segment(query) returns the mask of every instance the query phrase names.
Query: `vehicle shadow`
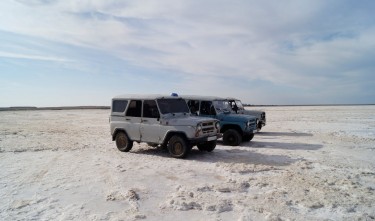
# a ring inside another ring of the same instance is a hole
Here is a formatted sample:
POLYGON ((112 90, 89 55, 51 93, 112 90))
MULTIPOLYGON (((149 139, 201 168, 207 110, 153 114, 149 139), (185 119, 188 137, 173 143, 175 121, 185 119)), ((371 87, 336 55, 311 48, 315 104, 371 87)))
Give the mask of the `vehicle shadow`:
MULTIPOLYGON (((259 153, 258 149, 272 149, 295 150, 317 150, 323 147, 323 145, 319 144, 296 143, 284 142, 256 141, 256 138, 249 142, 244 142, 239 145, 241 146, 224 146, 222 139, 217 141, 217 146, 214 151, 211 152, 199 151, 195 146, 190 152, 185 160, 191 160, 215 163, 232 163, 261 165, 274 166, 286 166, 300 160, 300 158, 291 158, 286 151, 285 154, 277 154, 259 153)), ((143 147, 131 150, 131 153, 151 155, 157 157, 166 157, 171 158, 167 149, 153 148, 152 147, 146 148, 143 147)), ((314 135, 307 133, 283 132, 262 132, 255 135, 258 136, 267 136, 271 137, 284 136, 293 136, 295 137, 312 136, 314 135)))
POLYGON ((313 134, 309 133, 305 133, 289 132, 259 132, 254 135, 256 136, 291 136, 295 137, 308 136, 313 136, 313 134))
POLYGON ((323 145, 319 144, 314 144, 298 143, 278 142, 258 141, 253 141, 255 140, 252 141, 243 143, 243 144, 240 145, 242 146, 254 148, 269 148, 276 149, 295 150, 317 150, 323 147, 323 145))
POLYGON ((261 165, 268 166, 286 166, 292 164, 301 159, 294 159, 289 156, 285 155, 271 154, 259 153, 254 151, 241 149, 233 147, 233 149, 224 149, 219 146, 212 152, 203 152, 193 148, 189 156, 189 159, 194 160, 206 162, 216 163, 241 164, 261 165))
MULTIPOLYGON (((249 164, 256 165, 279 166, 285 166, 293 163, 301 159, 294 159, 286 155, 279 155, 258 153, 251 150, 241 149, 234 147, 228 150, 226 147, 218 145, 213 152, 200 151, 196 148, 193 148, 185 159, 180 159, 178 160, 198 161, 214 163, 249 164)), ((139 154, 151 155, 154 157, 165 157, 173 159, 169 154, 168 150, 162 150, 155 148, 150 147, 149 149, 145 148, 136 149, 132 149, 130 153, 139 154)))

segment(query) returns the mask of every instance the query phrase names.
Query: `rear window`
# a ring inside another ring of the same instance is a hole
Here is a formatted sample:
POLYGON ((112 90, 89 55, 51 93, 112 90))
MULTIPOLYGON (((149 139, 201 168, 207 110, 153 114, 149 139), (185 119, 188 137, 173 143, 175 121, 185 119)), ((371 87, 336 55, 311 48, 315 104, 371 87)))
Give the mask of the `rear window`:
POLYGON ((160 111, 162 114, 175 113, 188 113, 190 112, 186 102, 184 101, 186 100, 178 99, 159 99, 157 100, 160 110, 160 111))
POLYGON ((125 111, 128 101, 126 100, 114 100, 112 104, 112 112, 116 112, 123 113, 125 111))
POLYGON ((141 117, 142 101, 140 100, 131 100, 127 111, 126 114, 126 116, 135 117, 141 117))

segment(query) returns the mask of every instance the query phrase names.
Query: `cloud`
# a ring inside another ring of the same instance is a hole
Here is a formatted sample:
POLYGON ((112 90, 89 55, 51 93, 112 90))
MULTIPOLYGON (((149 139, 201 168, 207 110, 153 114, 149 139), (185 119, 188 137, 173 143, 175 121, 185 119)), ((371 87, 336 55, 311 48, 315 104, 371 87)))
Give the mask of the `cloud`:
MULTIPOLYGON (((277 85, 281 88, 300 90, 307 88, 314 88, 332 94, 334 90, 344 90, 332 85, 339 84, 348 85, 354 81, 359 86, 364 78, 373 80, 374 63, 371 61, 374 56, 375 20, 371 10, 375 5, 373 1, 276 1, 237 1, 231 2, 218 0, 194 1, 176 1, 172 0, 156 1, 141 0, 135 1, 43 0, 23 1, 19 0, 15 3, 6 1, 1 2, 0 26, 2 31, 19 34, 75 47, 103 52, 127 63, 161 73, 172 73, 181 79, 181 85, 187 82, 190 87, 195 88, 194 82, 214 82, 223 83, 221 79, 253 83, 258 81, 269 82, 269 87, 277 85)), ((10 50, 2 52, 1 56, 19 58, 60 60, 53 56, 39 56, 10 50)), ((240 83, 233 82, 233 88, 240 83)), ((212 86, 212 90, 218 87, 212 86)))
POLYGON ((52 3, 56 1, 54 0, 15 0, 16 2, 30 6, 39 6, 51 4, 52 3))
POLYGON ((48 56, 44 56, 25 54, 19 54, 15 53, 1 52, 0 50, 0 57, 4 58, 8 58, 25 59, 36 60, 45 61, 62 62, 68 62, 72 60, 70 60, 65 58, 61 58, 48 56))

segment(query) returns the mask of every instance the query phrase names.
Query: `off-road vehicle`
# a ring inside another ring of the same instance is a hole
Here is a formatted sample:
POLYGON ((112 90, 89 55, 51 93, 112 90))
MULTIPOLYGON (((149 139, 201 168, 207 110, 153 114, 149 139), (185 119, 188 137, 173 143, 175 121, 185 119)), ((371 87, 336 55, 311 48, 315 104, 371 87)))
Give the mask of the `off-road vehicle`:
POLYGON ((216 141, 220 133, 220 125, 218 120, 210 118, 201 118, 191 116, 188 106, 184 100, 176 97, 159 95, 123 95, 112 98, 110 121, 110 131, 112 136, 112 140, 116 142, 116 146, 120 151, 127 152, 131 150, 134 142, 145 142, 152 146, 158 146, 167 147, 171 156, 177 158, 182 158, 186 156, 193 146, 197 145, 198 150, 212 152, 216 146, 216 141))
POLYGON ((233 112, 238 114, 242 114, 254 116, 258 118, 258 121, 257 128, 259 132, 263 126, 264 127, 266 124, 266 113, 263 111, 253 110, 249 110, 245 109, 241 101, 241 100, 234 98, 227 98, 227 100, 228 100, 233 112))
POLYGON ((204 96, 184 95, 180 97, 185 99, 187 103, 192 114, 195 115, 205 117, 211 117, 220 120, 220 131, 223 135, 223 140, 224 144, 228 145, 235 146, 239 145, 242 141, 249 141, 253 139, 254 135, 257 131, 256 125, 258 124, 256 117, 247 115, 240 115, 232 113, 231 108, 228 101, 224 98, 217 97, 211 96, 204 96))

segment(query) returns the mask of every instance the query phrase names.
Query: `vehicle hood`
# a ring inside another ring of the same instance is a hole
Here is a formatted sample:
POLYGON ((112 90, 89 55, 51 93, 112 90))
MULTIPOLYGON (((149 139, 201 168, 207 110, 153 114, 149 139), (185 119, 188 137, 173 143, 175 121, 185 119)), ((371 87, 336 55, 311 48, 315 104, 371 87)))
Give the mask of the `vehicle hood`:
POLYGON ((238 112, 241 114, 250 115, 251 115, 255 116, 260 117, 263 112, 264 111, 250 110, 242 110, 238 112))
POLYGON ((224 121, 239 122, 255 121, 256 119, 256 117, 248 115, 229 114, 220 114, 217 116, 220 121, 224 121))

